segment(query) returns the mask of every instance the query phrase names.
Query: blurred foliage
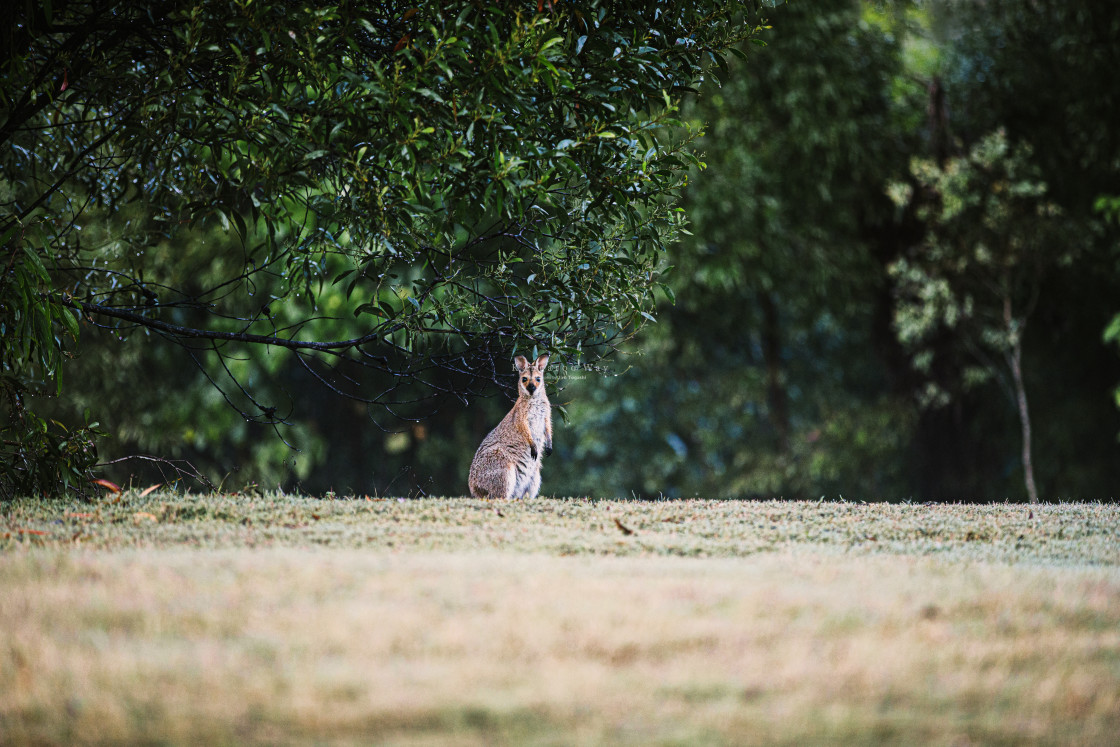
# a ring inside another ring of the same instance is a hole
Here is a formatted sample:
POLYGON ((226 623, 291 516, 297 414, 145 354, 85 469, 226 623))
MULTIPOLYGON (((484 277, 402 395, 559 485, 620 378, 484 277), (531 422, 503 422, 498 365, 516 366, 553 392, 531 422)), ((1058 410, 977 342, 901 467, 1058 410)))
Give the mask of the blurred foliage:
POLYGON ((947 51, 942 72, 954 103, 953 130, 964 143, 978 142, 985 134, 1004 128, 1011 142, 1029 145, 1055 200, 1078 218, 1088 215, 1097 196, 1115 190, 1116 171, 1120 166, 1120 134, 1114 124, 1120 107, 1120 89, 1106 83, 1109 69, 1115 69, 1120 41, 1120 18, 1115 4, 1104 0, 1042 0, 1030 3, 1002 0, 977 3, 967 0, 939 0, 936 31, 947 51))
POLYGON ((981 139, 967 154, 940 165, 930 159, 915 159, 910 166, 913 184, 893 183, 887 188, 903 208, 913 207, 927 229, 923 238, 889 267, 896 293, 894 324, 899 340, 913 357, 915 368, 929 380, 921 395, 925 405, 944 406, 955 398, 952 389, 963 390, 983 384, 1000 373, 1006 355, 1021 344, 1028 320, 1039 302, 1040 286, 1045 275, 1072 264, 1085 242, 1057 205, 1047 198, 1048 189, 1030 160, 1031 153, 1027 145, 1012 149, 1002 129, 981 139), (943 367, 937 355, 949 355, 953 359, 943 367), (952 349, 941 341, 949 337, 956 347, 952 349))
POLYGON ((773 16, 766 49, 707 93, 688 114, 711 124, 701 146, 707 167, 685 194, 693 232, 670 257, 676 306, 660 309, 661 324, 645 333, 613 378, 590 381, 571 407, 577 434, 563 472, 579 493, 815 497, 822 494, 882 498, 978 500, 1025 496, 1019 397, 1029 393, 1043 496, 1111 497, 1120 472, 1113 437, 1120 420, 1104 403, 1120 369, 1098 337, 1115 304, 1115 240, 1083 202, 1114 180, 1120 160, 1115 131, 1116 101, 1111 93, 1085 102, 1110 76, 1106 50, 1118 49, 1118 19, 1107 3, 832 3, 782 7, 773 16), (1022 106, 1048 109, 1045 117, 1025 116, 1022 106), (1060 140, 1068 157, 1058 162, 1051 144, 1060 140), (1070 107, 1087 118, 1069 121, 1070 107))
MULTIPOLYGON (((1120 197, 1109 195, 1099 196, 1094 206, 1097 212, 1113 225, 1120 225, 1120 197)), ((1105 330, 1102 337, 1104 342, 1120 346, 1120 311, 1112 317, 1105 330)), ((1120 408, 1120 383, 1114 391, 1114 396, 1117 408, 1120 408)), ((1120 433, 1117 438, 1120 440, 1120 433)))
MULTIPOLYGON (((949 124, 960 155, 988 134, 1003 129, 1012 148, 1029 147, 1029 160, 1047 189, 1047 200, 1062 209, 1066 233, 1045 250, 1060 254, 1072 246, 1077 249, 1076 260, 1066 266, 1051 264, 1038 285, 1039 300, 1023 338, 1023 363, 1027 390, 1035 392, 1031 407, 1039 458, 1040 490, 1053 496, 1114 497, 1120 471, 1115 436, 1120 427, 1116 409, 1104 405, 1120 377, 1116 354, 1101 342, 1101 333, 1116 310, 1116 290, 1120 276, 1120 232, 1093 209, 1100 195, 1114 193, 1120 158, 1120 93, 1108 81, 1120 48, 1120 18, 1113 3, 1094 0, 1025 4, 1002 0, 982 4, 948 0, 942 4, 938 33, 947 51, 943 74, 952 114, 949 124)), ((981 402, 982 409, 992 413, 1001 401, 994 396, 981 402)), ((1017 478, 1016 469, 1008 463, 1001 476, 1017 478)), ((1003 453, 1014 453, 1012 435, 1003 453)), ((967 440, 976 445, 987 433, 967 440)))
POLYGON ((879 185, 904 165, 917 140, 900 129, 897 97, 910 104, 911 90, 898 91, 893 82, 902 74, 898 38, 879 24, 866 22, 855 3, 837 1, 784 6, 776 14, 766 47, 710 85, 687 114, 712 124, 701 145, 706 168, 687 190, 685 206, 696 229, 682 240, 670 283, 676 301, 661 308, 661 323, 647 332, 623 375, 593 382, 572 414, 577 432, 573 466, 580 492, 609 494, 812 497, 854 491, 864 498, 905 496, 903 452, 915 415, 907 400, 892 393, 875 358, 871 333, 887 278, 864 234, 889 222, 893 211, 879 185))
POLYGON ((1047 187, 1031 163, 1029 146, 1010 147, 1005 132, 1001 129, 981 139, 965 156, 940 163, 918 158, 911 163, 912 184, 889 184, 888 191, 901 208, 912 208, 927 229, 922 241, 909 249, 889 267, 895 287, 894 327, 899 340, 911 355, 914 367, 927 381, 919 396, 924 407, 942 407, 953 401, 952 386, 965 391, 997 378, 1019 416, 1025 489, 1032 504, 1039 501, 1033 466, 1033 443, 1029 401, 1023 368, 1023 342, 1028 321, 1039 302, 1042 279, 1050 272, 1071 265, 1084 241, 1058 205, 1047 199, 1047 187), (944 361, 946 352, 953 357, 947 366, 944 361))

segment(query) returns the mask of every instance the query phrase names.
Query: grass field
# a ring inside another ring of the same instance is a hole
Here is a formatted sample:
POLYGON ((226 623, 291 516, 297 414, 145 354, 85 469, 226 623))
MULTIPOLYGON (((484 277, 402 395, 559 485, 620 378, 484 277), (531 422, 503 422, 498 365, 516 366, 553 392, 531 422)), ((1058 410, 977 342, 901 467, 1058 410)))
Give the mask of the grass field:
POLYGON ((0 744, 146 743, 623 744, 1120 744, 1120 506, 1105 504, 967 506, 782 502, 537 500, 503 505, 470 500, 320 500, 279 495, 191 496, 128 493, 96 504, 0 503, 0 744))

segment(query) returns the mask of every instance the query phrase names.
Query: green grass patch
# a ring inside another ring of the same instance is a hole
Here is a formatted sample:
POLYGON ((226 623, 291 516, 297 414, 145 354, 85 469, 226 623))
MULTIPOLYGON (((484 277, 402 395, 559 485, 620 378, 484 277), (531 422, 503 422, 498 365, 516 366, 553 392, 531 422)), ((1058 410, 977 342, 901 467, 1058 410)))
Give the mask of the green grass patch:
POLYGON ((319 499, 279 494, 185 496, 128 492, 95 504, 27 500, 0 505, 0 551, 31 547, 113 549, 191 547, 321 547, 450 552, 488 550, 566 555, 662 555, 692 557, 743 557, 762 552, 806 550, 861 555, 936 555, 958 560, 1113 565, 1120 562, 1120 506, 1106 503, 931 505, 837 502, 755 502, 704 500, 643 501, 540 498, 532 501, 499 503, 460 498, 413 500, 357 498, 319 499))

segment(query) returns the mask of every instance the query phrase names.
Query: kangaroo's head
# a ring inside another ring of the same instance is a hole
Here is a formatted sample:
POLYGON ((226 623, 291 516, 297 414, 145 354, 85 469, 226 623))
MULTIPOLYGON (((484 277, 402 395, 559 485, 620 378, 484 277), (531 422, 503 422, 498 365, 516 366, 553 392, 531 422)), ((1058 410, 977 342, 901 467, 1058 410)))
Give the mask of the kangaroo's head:
POLYGON ((543 375, 549 359, 549 355, 541 355, 534 363, 530 363, 525 357, 520 355, 515 357, 515 363, 518 373, 518 388, 519 396, 532 397, 538 392, 544 393, 544 384, 543 375))

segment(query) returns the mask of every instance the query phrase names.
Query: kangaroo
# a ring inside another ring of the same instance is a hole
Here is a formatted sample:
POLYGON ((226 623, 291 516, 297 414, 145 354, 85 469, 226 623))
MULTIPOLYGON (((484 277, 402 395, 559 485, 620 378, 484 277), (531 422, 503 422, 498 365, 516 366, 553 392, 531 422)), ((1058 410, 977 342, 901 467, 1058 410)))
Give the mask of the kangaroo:
POLYGON ((552 428, 550 404, 545 391, 543 375, 549 359, 548 355, 542 355, 532 364, 523 356, 516 356, 515 362, 519 377, 517 401, 500 423, 484 438, 473 459, 469 473, 469 489, 474 498, 519 499, 526 496, 531 499, 537 497, 540 486, 542 457, 552 453, 552 428))

